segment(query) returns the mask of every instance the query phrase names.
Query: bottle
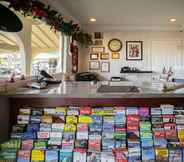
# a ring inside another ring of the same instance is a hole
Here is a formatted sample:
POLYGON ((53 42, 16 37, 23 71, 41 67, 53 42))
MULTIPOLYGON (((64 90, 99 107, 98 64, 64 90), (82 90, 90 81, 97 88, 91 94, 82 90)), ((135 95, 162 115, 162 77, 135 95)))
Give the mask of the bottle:
POLYGON ((170 67, 168 73, 167 81, 172 81, 171 75, 172 77, 173 74, 172 67, 170 67))
POLYGON ((172 67, 170 67, 168 73, 169 76, 173 75, 172 67))
POLYGON ((167 71, 165 67, 164 67, 162 72, 163 74, 167 74, 167 71))
POLYGON ((15 74, 13 73, 10 77, 9 81, 10 83, 14 83, 15 81, 15 74))

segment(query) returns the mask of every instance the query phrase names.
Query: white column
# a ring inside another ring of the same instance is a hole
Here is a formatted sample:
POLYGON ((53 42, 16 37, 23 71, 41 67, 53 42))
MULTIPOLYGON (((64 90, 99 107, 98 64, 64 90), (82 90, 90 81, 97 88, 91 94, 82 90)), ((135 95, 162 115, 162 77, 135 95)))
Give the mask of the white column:
POLYGON ((31 74, 31 70, 32 54, 32 49, 31 44, 32 38, 31 40, 32 28, 32 23, 30 19, 22 18, 23 28, 24 29, 20 32, 18 34, 22 42, 23 46, 24 47, 20 47, 20 51, 22 56, 22 64, 21 62, 22 68, 22 73, 27 74, 25 75, 29 75, 31 74))
POLYGON ((71 39, 68 35, 66 38, 66 45, 67 59, 67 67, 66 71, 70 76, 72 69, 72 55, 70 51, 70 41, 71 39))
POLYGON ((63 72, 64 74, 68 73, 68 75, 71 71, 71 62, 70 47, 70 38, 67 36, 63 35, 63 40, 62 45, 63 43, 63 49, 62 47, 63 51, 63 72))
POLYGON ((59 35, 59 58, 58 67, 60 72, 63 72, 63 35, 61 32, 59 35))
POLYGON ((182 64, 181 62, 181 67, 184 68, 184 32, 182 32, 181 35, 181 58, 182 64))
POLYGON ((62 67, 62 72, 65 74, 67 70, 67 49, 66 44, 67 40, 66 42, 66 37, 63 33, 62 36, 62 47, 63 57, 61 58, 63 58, 62 62, 63 60, 62 67))

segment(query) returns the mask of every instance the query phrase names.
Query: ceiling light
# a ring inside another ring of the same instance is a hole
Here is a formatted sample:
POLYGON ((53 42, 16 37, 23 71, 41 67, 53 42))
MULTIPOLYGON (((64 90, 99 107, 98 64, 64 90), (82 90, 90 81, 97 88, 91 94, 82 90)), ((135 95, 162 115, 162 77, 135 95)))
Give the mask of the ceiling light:
POLYGON ((171 18, 170 21, 171 22, 176 22, 176 19, 175 18, 171 18))
POLYGON ((93 18, 88 19, 91 21, 89 22, 96 22, 96 20, 97 19, 93 18))

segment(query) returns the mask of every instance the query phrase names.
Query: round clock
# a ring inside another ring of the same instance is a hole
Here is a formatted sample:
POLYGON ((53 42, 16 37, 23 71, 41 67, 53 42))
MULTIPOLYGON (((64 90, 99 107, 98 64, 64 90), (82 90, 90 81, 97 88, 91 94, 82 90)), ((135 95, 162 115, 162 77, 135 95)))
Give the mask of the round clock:
POLYGON ((111 39, 108 44, 109 49, 113 52, 119 52, 122 48, 123 44, 122 44, 121 40, 117 39, 111 39))

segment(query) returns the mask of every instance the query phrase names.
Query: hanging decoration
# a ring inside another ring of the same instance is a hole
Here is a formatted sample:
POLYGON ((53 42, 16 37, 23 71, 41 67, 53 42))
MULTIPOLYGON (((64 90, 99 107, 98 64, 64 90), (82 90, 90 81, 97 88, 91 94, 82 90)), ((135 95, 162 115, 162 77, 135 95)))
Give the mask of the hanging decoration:
POLYGON ((19 12, 25 16, 31 16, 34 18, 40 19, 41 20, 45 22, 52 27, 50 28, 53 29, 56 31, 60 31, 67 35, 73 37, 71 38, 75 40, 78 42, 82 45, 88 46, 92 44, 92 36, 89 34, 82 31, 78 24, 73 23, 73 21, 67 22, 66 22, 61 14, 54 10, 50 9, 50 5, 46 5, 38 0, 5 0, 3 1, 9 2, 9 7, 19 12))

